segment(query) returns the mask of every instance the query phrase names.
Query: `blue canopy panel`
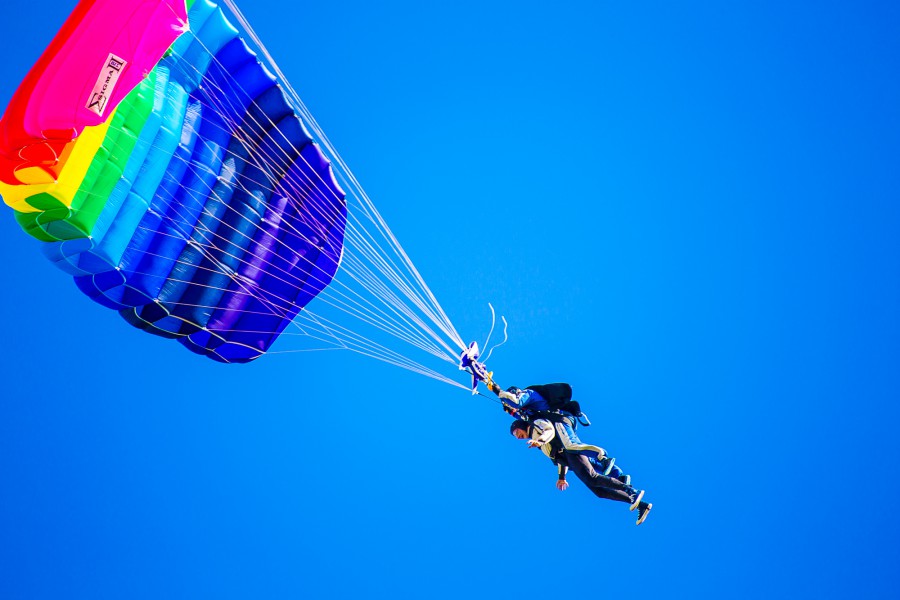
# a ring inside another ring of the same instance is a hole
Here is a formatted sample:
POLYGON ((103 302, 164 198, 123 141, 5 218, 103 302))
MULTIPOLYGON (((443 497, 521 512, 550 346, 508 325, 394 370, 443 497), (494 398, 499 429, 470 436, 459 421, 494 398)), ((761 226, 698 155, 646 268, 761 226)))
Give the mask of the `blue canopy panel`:
MULTIPOLYGON (((205 152, 214 144, 219 171, 213 179, 205 178, 207 161, 197 164, 190 182, 183 183, 176 201, 168 203, 164 226, 171 227, 189 204, 202 210, 190 210, 191 233, 177 255, 167 252, 146 252, 142 260, 156 265, 135 270, 142 273, 167 273, 164 281, 156 275, 155 300, 120 311, 124 318, 136 326, 158 335, 178 338, 188 349, 224 362, 247 362, 264 353, 304 306, 332 280, 340 261, 346 217, 344 194, 332 176, 330 166, 290 106, 281 88, 241 40, 233 40, 218 53, 194 96, 202 103, 205 122, 200 134, 205 152), (161 268, 159 255, 170 256, 168 269, 161 268)), ((137 274, 138 280, 153 278, 137 274)))

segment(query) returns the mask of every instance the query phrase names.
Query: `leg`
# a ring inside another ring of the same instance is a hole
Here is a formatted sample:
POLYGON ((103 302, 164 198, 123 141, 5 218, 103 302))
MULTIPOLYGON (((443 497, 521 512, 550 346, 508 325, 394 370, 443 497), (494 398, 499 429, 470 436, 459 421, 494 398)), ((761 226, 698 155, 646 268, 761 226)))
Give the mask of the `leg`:
POLYGON ((633 490, 617 479, 599 474, 592 466, 587 456, 567 454, 566 457, 568 466, 585 485, 596 495, 601 498, 619 501, 631 504, 634 498, 633 490))

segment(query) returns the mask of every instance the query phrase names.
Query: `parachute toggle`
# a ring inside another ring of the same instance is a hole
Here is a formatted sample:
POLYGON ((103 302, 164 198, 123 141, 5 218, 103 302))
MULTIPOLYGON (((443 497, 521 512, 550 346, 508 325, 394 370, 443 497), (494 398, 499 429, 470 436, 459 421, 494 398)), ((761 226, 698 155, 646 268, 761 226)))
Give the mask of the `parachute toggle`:
POLYGON ((468 371, 472 376, 472 383, 471 387, 473 396, 477 391, 477 387, 479 380, 489 386, 492 381, 493 372, 488 372, 484 363, 479 362, 480 354, 478 343, 473 341, 460 355, 460 360, 459 369, 468 371))

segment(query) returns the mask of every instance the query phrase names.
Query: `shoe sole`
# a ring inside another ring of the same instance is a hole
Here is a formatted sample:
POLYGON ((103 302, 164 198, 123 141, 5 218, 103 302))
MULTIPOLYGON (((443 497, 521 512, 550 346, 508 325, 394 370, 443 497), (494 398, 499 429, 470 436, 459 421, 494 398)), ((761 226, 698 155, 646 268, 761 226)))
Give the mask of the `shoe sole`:
POLYGON ((629 510, 631 511, 635 510, 638 506, 645 492, 645 490, 641 490, 638 494, 636 498, 631 505, 629 510))
POLYGON ((638 519, 636 523, 638 525, 642 524, 645 520, 653 506, 652 503, 648 504, 646 509, 643 513, 638 519))

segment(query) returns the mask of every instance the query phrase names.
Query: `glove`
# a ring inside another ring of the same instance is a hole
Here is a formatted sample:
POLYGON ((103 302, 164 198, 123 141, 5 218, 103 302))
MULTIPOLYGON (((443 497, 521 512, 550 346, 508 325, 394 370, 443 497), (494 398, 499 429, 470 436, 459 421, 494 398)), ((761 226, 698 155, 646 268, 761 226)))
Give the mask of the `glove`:
POLYGON ((502 406, 504 411, 508 414, 514 417, 518 418, 518 410, 504 403, 502 406))

